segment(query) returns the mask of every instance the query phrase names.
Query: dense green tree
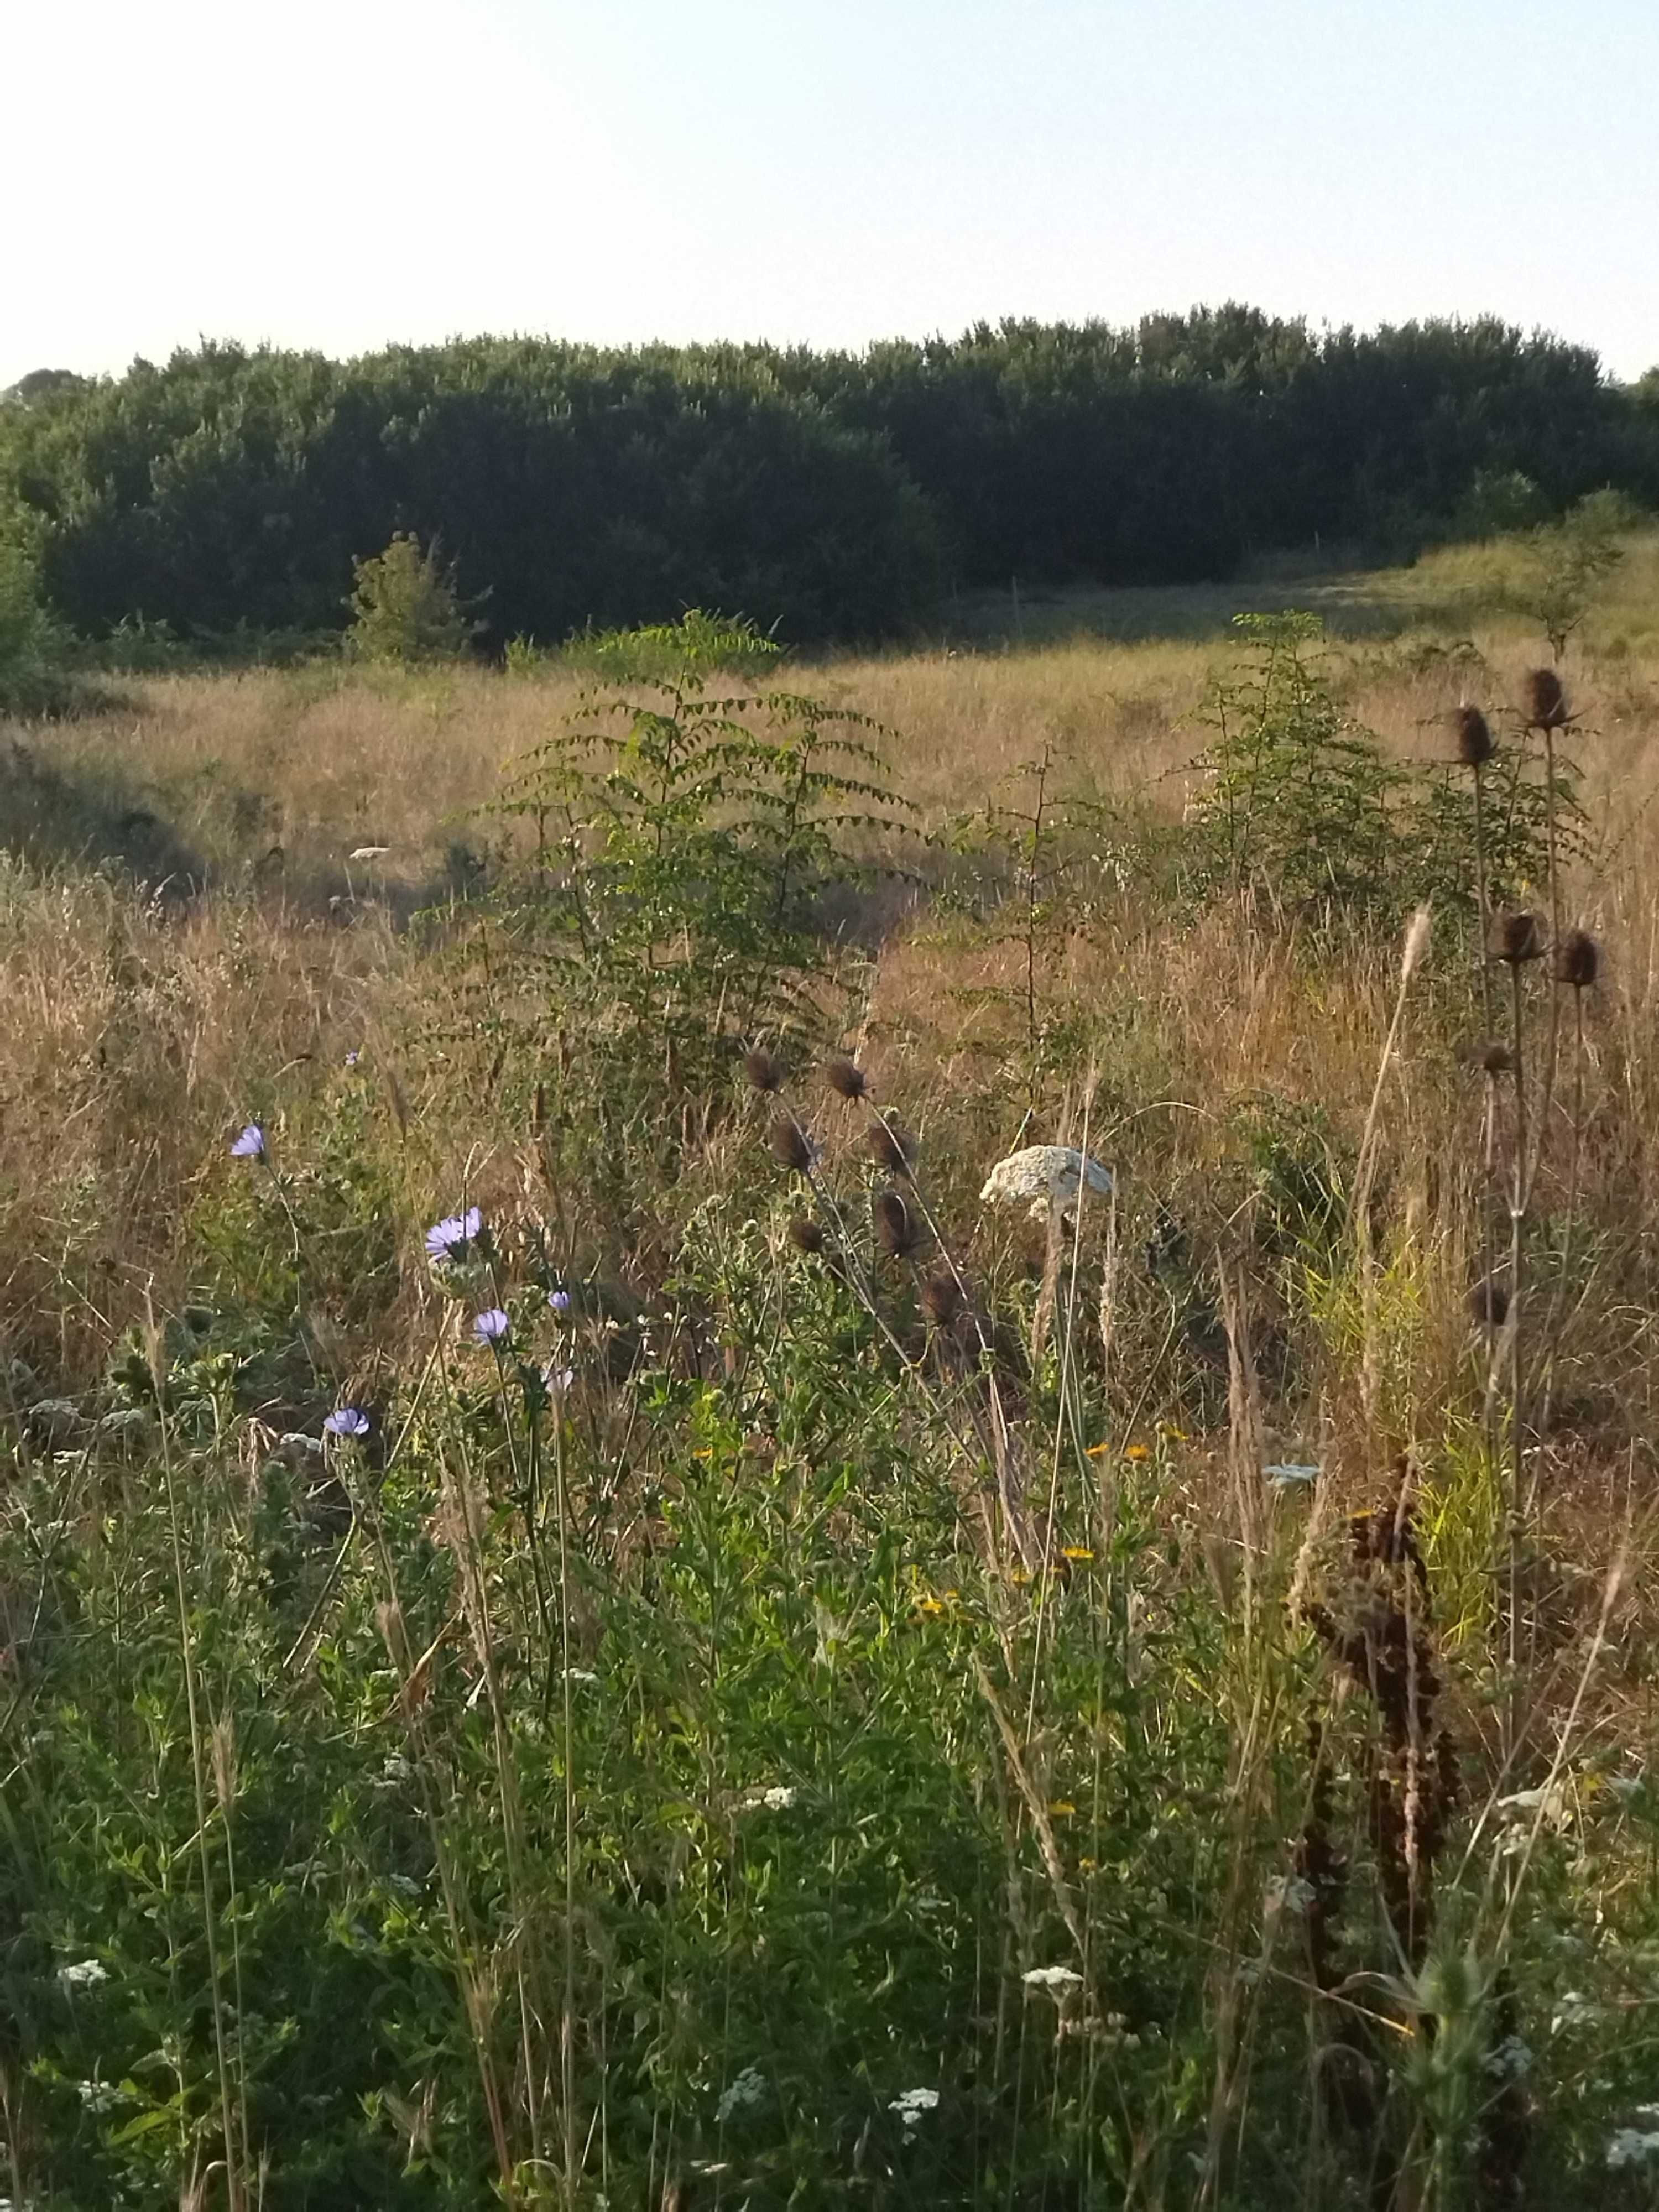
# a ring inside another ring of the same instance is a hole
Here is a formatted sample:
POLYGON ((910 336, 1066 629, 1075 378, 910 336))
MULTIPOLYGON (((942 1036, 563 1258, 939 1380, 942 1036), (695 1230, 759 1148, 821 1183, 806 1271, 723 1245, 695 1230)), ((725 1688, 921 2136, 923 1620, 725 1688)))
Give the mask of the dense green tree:
POLYGON ((942 582, 1179 580, 1225 576, 1249 554, 1329 538, 1401 553, 1450 529, 1503 482, 1524 477, 1543 515, 1604 484, 1659 498, 1659 415, 1646 388, 1614 386, 1589 350, 1488 319, 1325 332, 1235 304, 1117 327, 1013 321, 854 354, 744 346, 608 350, 526 339, 473 339, 333 362, 319 356, 211 344, 108 380, 40 371, 0 398, 0 512, 20 515, 51 605, 93 634, 137 614, 197 635, 237 626, 338 629, 355 565, 404 532, 447 548, 459 592, 484 609, 488 645, 672 618, 690 605, 745 612, 792 641, 898 634, 927 614, 942 582))

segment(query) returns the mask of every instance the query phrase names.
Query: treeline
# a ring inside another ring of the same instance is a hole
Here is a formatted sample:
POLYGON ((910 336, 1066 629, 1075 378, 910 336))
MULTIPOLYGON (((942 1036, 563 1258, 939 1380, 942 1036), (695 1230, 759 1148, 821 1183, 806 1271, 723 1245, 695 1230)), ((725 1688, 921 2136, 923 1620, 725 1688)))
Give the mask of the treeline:
POLYGON ((1648 388, 1610 385, 1590 350, 1488 320, 1330 333, 1235 306, 1116 327, 1008 322, 957 338, 827 354, 756 346, 608 350, 529 339, 476 339, 336 362, 319 356, 214 345, 102 381, 43 371, 0 401, 0 532, 29 553, 52 612, 89 635, 138 616, 185 634, 340 629, 355 562, 404 530, 441 544, 493 642, 670 618, 688 605, 741 610, 798 641, 895 635, 929 617, 949 592, 990 584, 1224 579, 1251 555, 1332 540, 1400 555, 1498 497, 1549 513, 1601 484, 1659 499, 1659 408, 1648 388))

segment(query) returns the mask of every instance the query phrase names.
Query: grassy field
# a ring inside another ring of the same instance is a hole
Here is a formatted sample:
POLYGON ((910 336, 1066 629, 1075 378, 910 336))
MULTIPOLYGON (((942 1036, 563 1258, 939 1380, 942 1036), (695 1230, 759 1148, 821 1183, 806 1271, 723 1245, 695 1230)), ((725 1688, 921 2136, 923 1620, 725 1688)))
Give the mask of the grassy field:
POLYGON ((11 1474, 0 1511, 5 2017, 0 2108, 10 2202, 40 2208, 477 2206, 1446 2207, 1659 2203, 1659 1786, 1653 1784, 1659 1182, 1659 538, 1632 538, 1565 644, 1565 772, 1551 809, 1528 673, 1547 661, 1524 548, 1448 551, 1406 571, 969 607, 934 650, 783 667, 710 690, 788 688, 880 724, 867 793, 757 813, 755 747, 703 755, 658 805, 647 753, 544 760, 531 813, 493 811, 528 757, 583 712, 574 669, 118 673, 74 720, 7 728, 0 763, 0 1364, 11 1474), (994 1163, 1036 1145, 1080 1147, 1115 1178, 1067 1207, 981 1196, 994 1163), (1546 957, 1481 961, 1479 870, 1505 903, 1539 913, 1546 957), (1229 617, 1289 606, 1321 615, 1326 646, 1275 644, 1270 690, 1229 617), (1479 854, 1453 714, 1468 702, 1496 735, 1479 854))

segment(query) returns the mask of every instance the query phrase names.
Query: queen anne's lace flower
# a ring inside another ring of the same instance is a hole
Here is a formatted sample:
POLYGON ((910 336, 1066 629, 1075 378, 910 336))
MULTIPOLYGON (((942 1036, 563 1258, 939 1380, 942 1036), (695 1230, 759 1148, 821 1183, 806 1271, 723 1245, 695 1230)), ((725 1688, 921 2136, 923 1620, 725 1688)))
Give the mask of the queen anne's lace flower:
POLYGON ((766 2092, 765 2079, 756 2067, 750 2066, 742 2070, 722 2092, 716 2106, 716 2122, 723 2125, 736 2112, 757 2106, 763 2101, 766 2092))
POLYGON ((1100 1195, 1109 1194, 1114 1186, 1110 1172, 1089 1156, 1070 1146, 1037 1146, 1024 1149, 999 1162, 991 1171, 981 1192, 981 1203, 994 1205, 1026 1204, 1033 1218, 1039 1218, 1074 1204, 1083 1188, 1100 1195))
POLYGON ((904 2091, 890 2101, 888 2109, 899 2116, 907 2130, 914 2126, 924 2113, 936 2109, 939 2103, 939 2094, 936 2089, 923 2087, 904 2091))
POLYGON ((1063 1966, 1051 1966, 1026 1970, 1022 1976, 1022 1982, 1028 1987, 1042 1989, 1059 1993, 1081 1986, 1084 1977, 1076 1971, 1063 1966))

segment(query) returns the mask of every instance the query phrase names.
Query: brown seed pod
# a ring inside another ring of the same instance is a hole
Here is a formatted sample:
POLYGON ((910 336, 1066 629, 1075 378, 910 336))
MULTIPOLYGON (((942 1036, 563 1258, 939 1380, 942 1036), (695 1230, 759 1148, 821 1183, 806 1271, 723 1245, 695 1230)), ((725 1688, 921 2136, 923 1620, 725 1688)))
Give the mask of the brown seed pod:
POLYGON ((1553 732, 1564 726, 1569 719, 1560 678, 1553 668, 1539 668, 1529 672, 1525 680, 1524 702, 1528 727, 1553 732))
POLYGON ((1595 984, 1600 964, 1600 947, 1589 933, 1576 928, 1565 934, 1557 951, 1557 973, 1559 980, 1579 992, 1595 984))
POLYGON ((1511 1302, 1510 1291, 1504 1284, 1496 1279, 1487 1279, 1475 1285, 1469 1292, 1468 1305, 1471 1317, 1480 1327, 1493 1329, 1501 1328, 1507 1319, 1511 1302))
POLYGON ((1514 1072, 1514 1054, 1508 1046, 1496 1041, 1487 1042, 1481 1049, 1479 1056, 1481 1067, 1490 1077, 1514 1072))
POLYGON ((962 1288, 954 1275, 942 1271, 929 1276, 921 1286, 921 1301, 925 1313, 936 1326, 945 1329, 952 1325, 963 1311, 964 1302, 962 1288))
POLYGON ((867 1091, 867 1081, 863 1073, 849 1057, 839 1055, 829 1060, 823 1070, 824 1079, 832 1090, 848 1101, 860 1100, 867 1091))
POLYGON ((893 1176, 908 1179, 911 1174, 911 1161, 915 1148, 914 1140, 886 1119, 879 1118, 871 1123, 866 1136, 866 1147, 871 1157, 879 1167, 893 1176))
POLYGON ((1544 950, 1542 930, 1539 916, 1524 909, 1499 915, 1493 927, 1492 950, 1497 958, 1514 966, 1540 958, 1544 950))
POLYGON ((1478 707, 1464 703, 1455 711, 1454 720, 1458 756, 1463 764, 1477 769, 1492 757, 1496 747, 1486 716, 1478 707))
POLYGON ((813 1162, 812 1148, 804 1133, 793 1120, 786 1115, 780 1115, 771 1123, 769 1133, 769 1142, 774 1156, 781 1165, 793 1172, 804 1175, 809 1172, 813 1162))
POLYGON ((918 1241, 918 1231, 912 1211, 903 1197, 896 1191, 884 1191, 876 1200, 873 1211, 876 1237, 883 1250, 893 1257, 905 1257, 914 1251, 918 1241))
POLYGON ((785 1078, 785 1070, 776 1056, 766 1048, 757 1047, 748 1052, 744 1060, 745 1074, 754 1090, 764 1093, 774 1093, 781 1089, 785 1078))
POLYGON ((808 1255, 822 1253, 825 1243, 824 1234, 818 1224, 807 1216, 798 1214, 792 1218, 788 1224, 787 1232, 791 1243, 798 1250, 808 1255))

